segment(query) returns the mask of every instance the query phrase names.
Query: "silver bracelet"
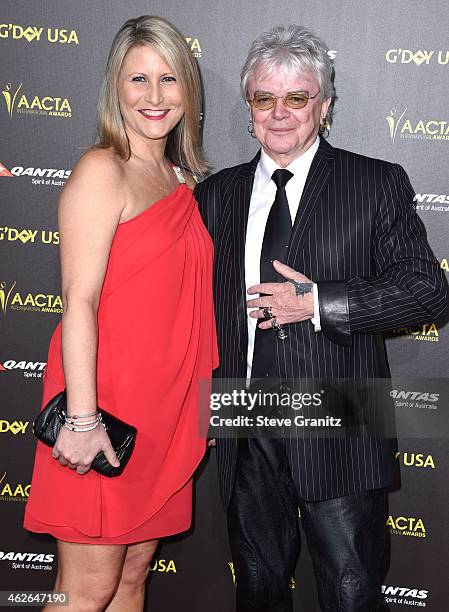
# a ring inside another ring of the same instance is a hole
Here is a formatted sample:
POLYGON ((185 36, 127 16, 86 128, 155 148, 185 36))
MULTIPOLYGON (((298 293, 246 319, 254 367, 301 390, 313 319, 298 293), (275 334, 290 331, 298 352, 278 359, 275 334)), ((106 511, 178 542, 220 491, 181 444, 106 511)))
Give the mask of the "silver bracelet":
POLYGON ((89 417, 95 417, 99 414, 97 410, 96 412, 88 414, 82 415, 67 415, 67 419, 68 418, 72 420, 81 419, 89 417))
POLYGON ((84 432, 91 431, 97 428, 101 421, 97 421, 94 425, 91 425, 87 427, 82 428, 73 426, 67 423, 64 424, 65 427, 71 431, 78 432, 84 432))
POLYGON ((96 428, 101 422, 102 425, 102 418, 101 413, 96 413, 96 418, 92 420, 81 423, 81 422, 77 423, 73 421, 73 417, 65 416, 65 427, 71 431, 80 432, 86 431, 90 431, 96 428))
POLYGON ((82 427, 90 425, 97 423, 97 422, 102 419, 98 418, 98 417, 92 420, 80 423, 74 422, 70 417, 66 417, 65 419, 65 423, 66 423, 73 426, 82 427))

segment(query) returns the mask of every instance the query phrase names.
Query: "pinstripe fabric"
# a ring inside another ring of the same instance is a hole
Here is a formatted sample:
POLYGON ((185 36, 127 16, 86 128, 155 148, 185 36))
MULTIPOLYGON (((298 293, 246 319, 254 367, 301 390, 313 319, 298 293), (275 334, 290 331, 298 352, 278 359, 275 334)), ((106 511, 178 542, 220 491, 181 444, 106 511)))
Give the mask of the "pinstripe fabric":
MULTIPOLYGON (((274 340, 275 368, 272 375, 288 378, 356 378, 389 377, 389 372, 382 332, 392 328, 437 320, 446 311, 448 300, 447 284, 427 241, 423 225, 413 208, 413 191, 404 170, 399 166, 334 148, 322 139, 311 166, 293 227, 287 264, 317 282, 319 292, 321 284, 331 280, 348 299, 350 342, 339 344, 325 332, 332 328, 333 321, 322 320, 323 333, 315 333, 309 321, 289 325, 288 339, 284 343, 274 340)), ((247 220, 254 174, 258 161, 257 155, 251 162, 221 171, 197 185, 195 192, 203 218, 215 244, 215 302, 221 367, 214 374, 222 378, 246 378, 247 329, 245 301, 244 249, 247 220)), ((394 441, 375 439, 310 439, 306 430, 301 438, 287 439, 288 454, 293 477, 301 497, 309 501, 322 500, 391 484, 394 477, 394 441)), ((218 440, 217 455, 224 504, 228 505, 232 491, 237 453, 236 440, 218 440)))

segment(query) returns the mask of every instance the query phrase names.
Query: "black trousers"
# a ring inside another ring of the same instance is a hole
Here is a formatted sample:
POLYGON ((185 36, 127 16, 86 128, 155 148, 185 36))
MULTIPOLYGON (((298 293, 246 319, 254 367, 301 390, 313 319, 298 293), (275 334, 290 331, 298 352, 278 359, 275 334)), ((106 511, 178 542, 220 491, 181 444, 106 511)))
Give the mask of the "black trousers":
POLYGON ((298 505, 301 513, 301 521, 313 562, 320 606, 323 612, 372 612, 386 609, 381 593, 385 555, 387 503, 385 490, 371 490, 325 501, 309 502, 299 499, 291 475, 283 440, 254 438, 239 440, 239 453, 235 485, 228 513, 228 525, 230 542, 236 576, 236 612, 291 612, 293 608, 290 580, 294 574, 299 548, 298 505))

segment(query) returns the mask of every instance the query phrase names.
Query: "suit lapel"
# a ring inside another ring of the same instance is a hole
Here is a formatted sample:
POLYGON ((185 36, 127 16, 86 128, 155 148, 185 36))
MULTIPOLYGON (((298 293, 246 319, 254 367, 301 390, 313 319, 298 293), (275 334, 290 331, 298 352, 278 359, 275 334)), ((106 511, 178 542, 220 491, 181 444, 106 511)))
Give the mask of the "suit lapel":
POLYGON ((247 330, 246 288, 245 277, 245 247, 248 218, 251 197, 255 173, 260 156, 260 151, 250 162, 242 165, 239 174, 237 175, 232 196, 232 208, 233 248, 237 295, 237 309, 239 340, 241 353, 246 356, 248 339, 247 330))
POLYGON ((288 266, 294 263, 295 257, 303 242, 308 227, 313 217, 313 213, 318 205, 320 200, 321 195, 328 182, 330 176, 333 169, 335 152, 332 146, 326 142, 323 138, 320 138, 320 143, 311 165, 305 184, 292 230, 289 252, 287 259, 288 266))
MULTIPOLYGON (((240 350, 246 357, 248 340, 247 329, 247 321, 245 271, 245 247, 248 216, 255 173, 260 156, 260 151, 250 162, 241 166, 236 178, 231 196, 232 238, 233 261, 235 268, 235 277, 237 296, 237 313, 240 350)), ((320 138, 320 144, 311 165, 306 181, 296 217, 292 230, 289 253, 286 263, 290 262, 293 244, 295 254, 298 250, 302 243, 316 207, 333 169, 334 155, 334 150, 324 139, 320 138)))

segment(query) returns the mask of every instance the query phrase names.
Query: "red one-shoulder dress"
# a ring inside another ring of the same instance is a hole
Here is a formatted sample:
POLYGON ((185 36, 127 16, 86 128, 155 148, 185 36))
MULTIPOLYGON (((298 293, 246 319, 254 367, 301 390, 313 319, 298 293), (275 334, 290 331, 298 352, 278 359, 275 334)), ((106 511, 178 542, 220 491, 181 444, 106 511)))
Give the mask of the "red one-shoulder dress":
MULTIPOLYGON (((98 311, 97 393, 99 406, 136 427, 138 431, 134 452, 123 473, 115 478, 104 477, 91 470, 83 476, 63 466, 52 457, 50 448, 38 442, 30 494, 26 509, 24 525, 29 531, 50 533, 60 540, 81 543, 125 544, 154 539, 187 530, 190 526, 192 505, 192 476, 205 451, 205 439, 199 432, 198 398, 201 381, 210 380, 212 370, 218 362, 212 291, 213 249, 211 239, 202 222, 192 190, 185 184, 180 184, 177 189, 134 218, 119 225, 112 244, 98 311)), ((42 406, 65 387, 61 348, 61 323, 52 335, 44 383, 42 406)))

